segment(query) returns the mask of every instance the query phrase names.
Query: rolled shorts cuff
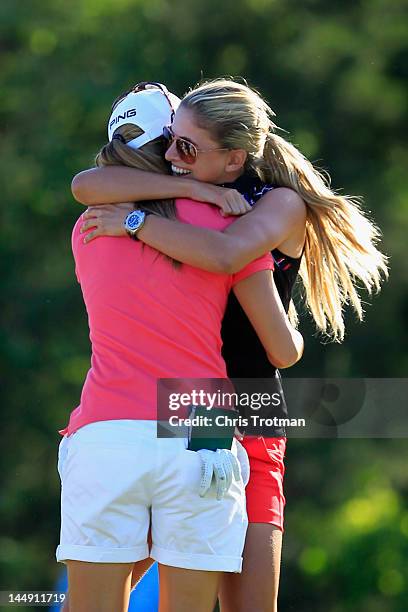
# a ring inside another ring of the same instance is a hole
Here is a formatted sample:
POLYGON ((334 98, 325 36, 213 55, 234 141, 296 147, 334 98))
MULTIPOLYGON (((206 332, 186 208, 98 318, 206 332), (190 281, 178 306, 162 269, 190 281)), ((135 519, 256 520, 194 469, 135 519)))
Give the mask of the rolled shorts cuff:
POLYGON ((69 545, 58 545, 56 552, 56 558, 58 562, 64 562, 68 560, 72 560, 99 563, 131 563, 143 560, 149 557, 149 552, 147 544, 146 545, 132 548, 107 548, 91 546, 69 545))
POLYGON ((242 572, 242 557, 225 556, 201 554, 194 554, 190 553, 164 549, 154 545, 150 552, 150 557, 161 564, 184 569, 238 573, 242 572))

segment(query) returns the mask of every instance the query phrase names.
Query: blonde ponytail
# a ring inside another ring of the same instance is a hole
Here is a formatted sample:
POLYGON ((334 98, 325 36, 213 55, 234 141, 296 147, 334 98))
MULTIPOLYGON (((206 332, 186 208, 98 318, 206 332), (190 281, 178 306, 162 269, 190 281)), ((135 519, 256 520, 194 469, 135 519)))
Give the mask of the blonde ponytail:
POLYGON ((300 274, 305 290, 306 303, 320 331, 329 335, 336 341, 342 341, 344 337, 344 326, 343 309, 346 304, 350 304, 356 312, 360 320, 364 317, 361 299, 355 287, 361 282, 369 293, 379 290, 382 277, 388 277, 387 258, 375 247, 380 238, 380 231, 367 217, 362 210, 360 198, 336 194, 330 187, 328 176, 320 172, 302 155, 298 149, 281 137, 269 131, 264 148, 262 171, 264 181, 291 188, 299 194, 306 204, 307 210, 305 247, 300 270, 300 274))

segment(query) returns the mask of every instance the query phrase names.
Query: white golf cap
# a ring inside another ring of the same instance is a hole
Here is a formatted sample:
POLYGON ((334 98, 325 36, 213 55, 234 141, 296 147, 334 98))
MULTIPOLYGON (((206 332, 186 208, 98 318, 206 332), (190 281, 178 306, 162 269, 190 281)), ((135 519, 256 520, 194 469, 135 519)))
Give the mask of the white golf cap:
POLYGON ((171 124, 173 119, 174 114, 180 103, 180 99, 176 96, 168 91, 166 87, 159 83, 150 82, 139 84, 118 103, 114 109, 108 121, 108 137, 110 142, 116 129, 122 125, 130 123, 141 128, 144 133, 134 139, 125 143, 132 148, 137 149, 147 143, 163 134, 163 128, 171 124))

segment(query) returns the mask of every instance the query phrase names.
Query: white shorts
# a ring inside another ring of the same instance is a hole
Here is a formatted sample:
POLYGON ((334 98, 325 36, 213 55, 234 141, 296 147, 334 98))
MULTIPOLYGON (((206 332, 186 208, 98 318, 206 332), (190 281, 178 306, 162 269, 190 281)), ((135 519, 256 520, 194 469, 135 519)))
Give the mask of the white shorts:
MULTIPOLYGON (((118 563, 134 562, 150 557, 163 564, 187 569, 234 572, 241 572, 243 549, 247 526, 244 485, 241 478, 239 482, 234 481, 224 499, 216 500, 214 484, 205 498, 200 498, 198 491, 201 472, 201 459, 197 453, 186 449, 186 439, 156 439, 156 421, 117 420, 91 423, 60 442, 58 465, 62 485, 61 504, 61 537, 57 552, 57 561, 76 560, 91 562, 118 563), (150 525, 153 545, 149 553, 147 538, 150 525)), ((235 454, 237 441, 232 447, 235 454)))

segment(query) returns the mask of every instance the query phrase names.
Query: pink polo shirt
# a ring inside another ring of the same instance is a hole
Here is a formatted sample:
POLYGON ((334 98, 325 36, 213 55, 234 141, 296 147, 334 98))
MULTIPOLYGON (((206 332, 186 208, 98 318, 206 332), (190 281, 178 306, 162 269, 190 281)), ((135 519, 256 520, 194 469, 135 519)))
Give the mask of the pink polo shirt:
MULTIPOLYGON (((227 378, 225 364, 221 356, 221 322, 225 311, 228 293, 234 284, 260 270, 273 269, 272 256, 268 254, 256 260, 234 275, 210 273, 185 264, 178 268, 156 250, 126 237, 100 237, 85 245, 80 230, 82 220, 80 216, 74 227, 72 237, 72 247, 76 265, 76 273, 81 286, 88 317, 92 348, 91 365, 84 384, 79 405, 71 414, 68 426, 62 433, 71 434, 84 425, 97 421, 117 419, 136 419, 151 420, 156 418, 157 378, 227 378)), ((222 231, 234 221, 233 217, 224 218, 217 207, 180 198, 177 202, 177 218, 183 222, 222 231)))

